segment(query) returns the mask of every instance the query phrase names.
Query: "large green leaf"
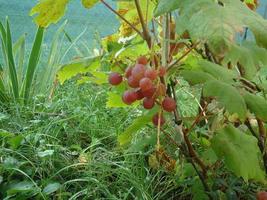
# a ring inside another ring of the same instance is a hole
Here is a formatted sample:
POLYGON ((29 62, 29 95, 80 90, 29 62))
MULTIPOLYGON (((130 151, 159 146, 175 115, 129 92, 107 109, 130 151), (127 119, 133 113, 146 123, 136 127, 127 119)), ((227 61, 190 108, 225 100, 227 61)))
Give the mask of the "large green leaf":
POLYGON ((263 97, 252 94, 248 92, 245 92, 245 94, 243 96, 247 105, 248 109, 253 113, 259 118, 264 121, 267 122, 267 101, 263 97))
POLYGON ((175 0, 160 0, 154 12, 154 16, 157 17, 164 14, 172 11, 178 8, 179 6, 179 1, 175 0))
POLYGON ((254 43, 250 42, 246 42, 241 45, 233 45, 230 49, 226 54, 223 60, 224 65, 227 66, 230 61, 232 65, 234 65, 241 64, 242 68, 242 76, 243 76, 248 79, 253 79, 260 67, 265 66, 267 66, 267 50, 258 46, 254 43))
POLYGON ((246 105, 244 100, 237 89, 234 87, 228 84, 216 80, 212 81, 207 81, 203 88, 203 95, 206 97, 216 97, 217 99, 225 108, 230 114, 234 115, 240 119, 244 121, 246 117, 246 105))
POLYGON ((211 75, 208 73, 201 71, 196 71, 198 70, 192 71, 188 70, 185 70, 181 71, 181 76, 192 85, 201 84, 206 82, 210 80, 215 80, 215 78, 211 75))
POLYGON ((254 136, 247 135, 236 128, 230 125, 218 131, 212 140, 212 147, 216 154, 220 159, 224 159, 226 167, 233 172, 238 176, 240 176, 246 181, 252 179, 260 181, 264 181, 265 177, 264 178, 265 174, 261 167, 261 158, 260 160, 261 154, 259 148, 257 144, 257 140, 254 136))
POLYGON ((220 80, 228 83, 233 82, 233 81, 237 76, 237 74, 233 72, 234 71, 228 69, 224 67, 208 61, 202 60, 197 63, 199 66, 201 70, 208 73, 218 80, 220 80))
POLYGON ((192 39, 195 40, 200 39, 208 43, 211 50, 219 56, 223 57, 227 51, 228 51, 232 44, 235 44, 235 39, 238 33, 244 31, 244 27, 249 27, 253 32, 258 44, 267 48, 267 39, 265 36, 267 33, 267 21, 262 18, 259 14, 248 9, 246 5, 239 0, 221 0, 219 5, 217 1, 209 0, 200 0, 196 1, 188 0, 177 0, 177 4, 179 5, 180 17, 177 18, 177 32, 180 34, 187 30, 188 30, 192 39))

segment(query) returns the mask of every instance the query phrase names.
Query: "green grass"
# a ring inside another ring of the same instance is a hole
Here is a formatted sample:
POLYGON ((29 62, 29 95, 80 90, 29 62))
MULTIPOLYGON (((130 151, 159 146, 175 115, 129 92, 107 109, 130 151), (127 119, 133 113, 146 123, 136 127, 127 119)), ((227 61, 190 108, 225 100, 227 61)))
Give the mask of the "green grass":
POLYGON ((105 104, 105 91, 97 86, 84 85, 79 87, 70 82, 58 89, 53 102, 44 102, 44 96, 38 96, 32 105, 23 108, 20 112, 16 112, 15 106, 10 113, 2 113, 0 124, 3 130, 14 133, 13 140, 6 137, 1 138, 2 145, 0 155, 3 162, 0 166, 0 172, 3 182, 0 187, 1 197, 6 197, 7 191, 11 194, 17 194, 15 199, 31 198, 48 199, 162 199, 176 195, 176 190, 178 186, 174 184, 174 179, 161 171, 156 172, 150 169, 147 161, 150 149, 142 153, 130 152, 124 154, 117 146, 116 140, 117 136, 131 121, 135 113, 126 109, 106 109, 105 104), (56 192, 49 195, 42 190, 49 184, 55 187, 60 186, 56 192), (22 189, 15 192, 8 188, 16 187, 18 183, 25 185, 29 184, 30 190, 22 189), (16 139, 23 141, 16 144, 16 139), (23 138, 15 138, 19 135, 23 138))

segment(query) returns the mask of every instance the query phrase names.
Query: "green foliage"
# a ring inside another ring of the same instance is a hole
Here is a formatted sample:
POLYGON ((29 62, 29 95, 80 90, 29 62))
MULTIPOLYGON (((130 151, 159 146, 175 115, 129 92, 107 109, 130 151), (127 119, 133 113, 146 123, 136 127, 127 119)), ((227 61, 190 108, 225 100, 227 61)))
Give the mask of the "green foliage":
POLYGON ((224 128, 218 131, 212 140, 212 147, 216 154, 219 158, 224 160, 227 167, 231 170, 238 176, 242 176, 246 182, 250 179, 254 179, 260 181, 265 181, 265 174, 261 167, 260 151, 255 137, 246 134, 235 128, 231 125, 229 125, 224 128))
POLYGON ((0 23, 2 47, 2 54, 5 62, 5 66, 3 68, 3 72, 0 74, 1 78, 1 94, 2 103, 8 103, 7 98, 12 99, 17 102, 20 102, 21 98, 26 104, 30 97, 30 93, 32 89, 33 81, 35 74, 36 68, 38 64, 40 55, 43 36, 44 29, 38 27, 37 33, 32 49, 25 75, 25 77, 23 73, 23 68, 25 45, 24 46, 25 39, 23 35, 13 47, 12 37, 10 30, 9 22, 7 19, 6 28, 0 23), (19 53, 18 60, 18 67, 16 64, 15 59, 13 54, 17 52, 19 53), (8 90, 11 85, 11 91, 8 90))
POLYGON ((246 105, 244 100, 236 88, 228 84, 218 81, 210 81, 206 82, 203 88, 203 95, 206 97, 216 97, 219 102, 223 105, 230 114, 244 121, 246 117, 246 105))
POLYGON ((253 113, 260 119, 266 122, 267 122, 267 101, 263 97, 256 95, 251 94, 247 92, 245 92, 245 94, 243 96, 247 105, 248 109, 253 113))
POLYGON ((152 116, 157 112, 154 110, 147 112, 141 116, 137 117, 133 122, 123 133, 119 134, 118 139, 119 144, 120 146, 124 146, 130 143, 135 133, 137 133, 140 129, 144 128, 147 124, 151 122, 151 120, 152 116))

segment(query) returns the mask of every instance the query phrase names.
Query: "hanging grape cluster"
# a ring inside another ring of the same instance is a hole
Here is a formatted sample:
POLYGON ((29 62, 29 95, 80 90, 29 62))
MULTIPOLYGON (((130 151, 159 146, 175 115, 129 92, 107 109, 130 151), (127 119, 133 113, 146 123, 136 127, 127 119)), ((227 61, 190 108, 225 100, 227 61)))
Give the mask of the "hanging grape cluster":
MULTIPOLYGON (((115 86, 119 85, 123 80, 126 81, 129 87, 122 95, 122 100, 125 104, 130 105, 137 101, 142 101, 144 109, 152 109, 157 103, 163 111, 169 112, 173 112, 176 108, 176 103, 174 99, 166 95, 167 88, 166 85, 161 82, 161 78, 163 78, 166 74, 166 68, 160 67, 157 69, 150 67, 148 61, 146 57, 143 56, 138 58, 136 63, 134 66, 130 66, 125 70, 124 75, 119 74, 118 72, 114 72, 109 75, 109 83, 115 86)), ((159 122, 161 126, 165 123, 165 119, 162 112, 158 112, 153 116, 152 121, 155 126, 158 126, 159 122)))

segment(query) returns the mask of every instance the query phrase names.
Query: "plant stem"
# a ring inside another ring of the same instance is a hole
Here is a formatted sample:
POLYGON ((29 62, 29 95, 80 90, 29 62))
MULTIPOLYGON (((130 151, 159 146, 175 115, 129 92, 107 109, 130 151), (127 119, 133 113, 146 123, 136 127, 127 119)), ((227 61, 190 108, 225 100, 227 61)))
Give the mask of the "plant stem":
POLYGON ((171 69, 183 59, 193 50, 195 49, 198 44, 200 44, 200 42, 196 42, 198 43, 193 44, 191 48, 190 48, 179 58, 171 63, 170 64, 167 70, 168 71, 171 69))
POLYGON ((100 0, 106 7, 120 18, 126 23, 134 30, 144 39, 145 39, 142 33, 130 22, 119 13, 114 9, 107 3, 103 0, 100 0))
POLYGON ((142 33, 144 40, 146 40, 147 43, 150 49, 152 47, 151 44, 151 39, 148 28, 143 15, 142 10, 140 5, 139 0, 135 0, 135 4, 139 18, 143 31, 143 35, 142 33))

